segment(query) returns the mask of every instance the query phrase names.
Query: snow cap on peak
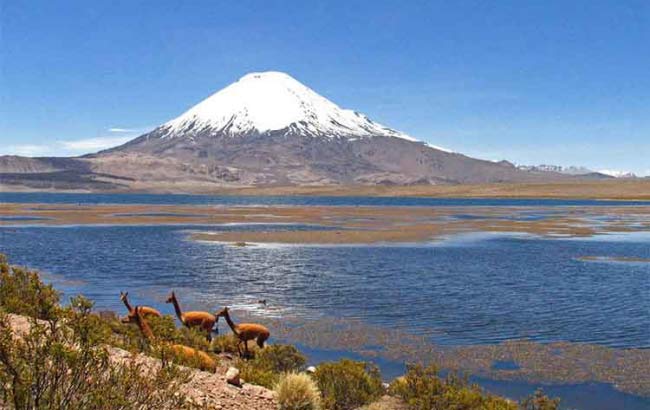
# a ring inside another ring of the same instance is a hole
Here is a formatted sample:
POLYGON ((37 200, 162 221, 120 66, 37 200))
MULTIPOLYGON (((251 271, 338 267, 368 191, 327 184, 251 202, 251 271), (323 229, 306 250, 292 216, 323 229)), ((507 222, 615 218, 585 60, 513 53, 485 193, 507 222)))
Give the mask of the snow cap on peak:
POLYGON ((275 71, 247 73, 237 81, 207 98, 177 118, 163 125, 166 137, 179 137, 196 133, 218 134, 223 133, 234 136, 287 129, 305 136, 347 137, 352 138, 382 136, 396 137, 413 141, 416 140, 400 132, 390 129, 372 121, 362 114, 341 108, 304 85, 286 73, 275 71))
POLYGON ((253 72, 243 75, 238 81, 262 80, 281 79, 287 79, 297 81, 292 77, 288 74, 283 72, 277 71, 267 71, 263 72, 253 72))

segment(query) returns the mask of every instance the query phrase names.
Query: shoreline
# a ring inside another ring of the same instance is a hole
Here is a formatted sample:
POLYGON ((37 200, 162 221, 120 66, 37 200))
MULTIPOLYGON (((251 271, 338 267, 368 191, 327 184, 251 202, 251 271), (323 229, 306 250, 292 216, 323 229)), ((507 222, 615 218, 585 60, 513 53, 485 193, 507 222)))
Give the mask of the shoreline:
POLYGON ((33 193, 76 193, 99 194, 157 194, 242 196, 330 196, 341 197, 348 196, 446 198, 492 198, 515 199, 586 199, 616 201, 634 200, 643 201, 650 201, 650 178, 637 178, 635 179, 594 181, 584 180, 576 180, 555 182, 507 183, 481 184, 392 186, 374 185, 346 185, 296 186, 261 186, 229 187, 209 185, 201 186, 172 187, 153 183, 140 189, 133 189, 102 191, 82 189, 78 190, 38 189, 14 185, 0 185, 0 192, 33 193))

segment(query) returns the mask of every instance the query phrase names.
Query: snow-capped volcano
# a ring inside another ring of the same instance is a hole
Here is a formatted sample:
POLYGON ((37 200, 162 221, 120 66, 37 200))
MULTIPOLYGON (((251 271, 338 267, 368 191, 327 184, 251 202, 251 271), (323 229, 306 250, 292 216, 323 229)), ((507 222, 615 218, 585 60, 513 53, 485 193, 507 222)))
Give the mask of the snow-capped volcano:
POLYGON ((199 133, 223 134, 235 136, 266 133, 272 131, 285 130, 307 136, 317 136, 359 138, 377 136, 396 137, 412 141, 416 139, 372 121, 362 114, 351 110, 343 109, 299 82, 287 74, 280 72, 262 72, 247 74, 234 83, 210 96, 181 115, 161 126, 161 138, 192 135, 199 133))
POLYGON ((519 170, 511 165, 474 159, 433 146, 375 122, 358 112, 340 107, 281 71, 248 74, 202 101, 184 113, 124 145, 84 157, 96 174, 117 176, 137 187, 155 187, 159 189, 176 189, 187 186, 208 189, 213 186, 371 184, 417 184, 470 183, 534 180, 541 176, 519 170))

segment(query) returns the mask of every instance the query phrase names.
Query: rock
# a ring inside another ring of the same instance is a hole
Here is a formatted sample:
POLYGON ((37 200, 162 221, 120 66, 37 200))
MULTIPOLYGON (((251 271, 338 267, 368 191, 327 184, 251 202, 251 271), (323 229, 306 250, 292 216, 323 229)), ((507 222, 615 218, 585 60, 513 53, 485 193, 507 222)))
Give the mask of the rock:
POLYGON ((316 367, 314 366, 310 366, 306 368, 306 372, 308 373, 312 373, 312 374, 316 372, 316 367))
POLYGON ((235 386, 241 386, 240 373, 239 369, 238 369, 234 367, 229 367, 225 375, 227 383, 228 383, 235 386))

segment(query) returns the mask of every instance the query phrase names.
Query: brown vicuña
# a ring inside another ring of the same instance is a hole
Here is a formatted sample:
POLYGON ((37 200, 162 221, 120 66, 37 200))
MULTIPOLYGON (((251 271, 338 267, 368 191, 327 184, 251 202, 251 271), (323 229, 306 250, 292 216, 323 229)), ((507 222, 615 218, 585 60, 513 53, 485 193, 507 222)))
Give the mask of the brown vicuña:
MULTIPOLYGON (((199 364, 199 369, 204 370, 215 371, 217 367, 217 361, 205 352, 184 345, 176 344, 172 344, 161 342, 163 348, 167 347, 175 354, 187 360, 193 361, 196 360, 199 364)), ((145 319, 141 307, 136 306, 134 313, 134 319, 145 338, 151 343, 155 342, 155 338, 151 329, 145 319)))
POLYGON ((204 311, 194 311, 182 312, 178 301, 174 292, 172 291, 165 303, 173 303, 176 314, 181 323, 188 328, 197 327, 207 332, 207 340, 212 341, 211 333, 218 319, 213 315, 204 311))
POLYGON ((231 329, 239 340, 237 346, 240 357, 242 355, 240 346, 243 342, 245 349, 246 356, 249 354, 247 341, 252 340, 256 340, 257 345, 261 348, 264 348, 264 343, 270 336, 269 330, 263 325, 252 323, 243 323, 236 325, 229 316, 229 307, 225 307, 214 314, 217 318, 223 316, 231 329))
MULTIPOLYGON (((124 323, 131 323, 135 321, 135 310, 130 304, 128 300, 128 292, 120 292, 120 299, 125 305, 128 311, 128 315, 120 319, 124 323)), ((162 317, 162 315, 159 311, 154 308, 146 306, 135 306, 140 308, 142 315, 146 317, 149 316, 162 317)))

